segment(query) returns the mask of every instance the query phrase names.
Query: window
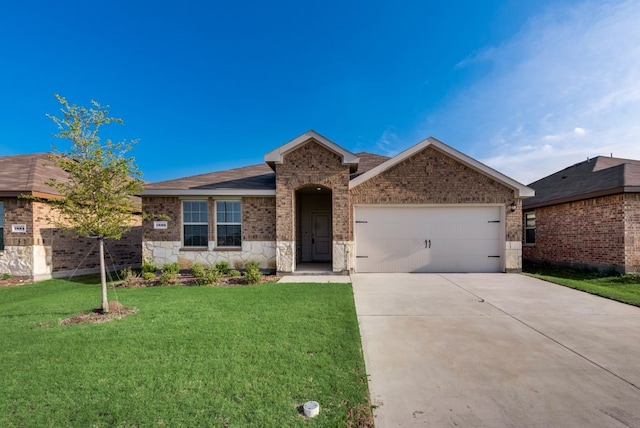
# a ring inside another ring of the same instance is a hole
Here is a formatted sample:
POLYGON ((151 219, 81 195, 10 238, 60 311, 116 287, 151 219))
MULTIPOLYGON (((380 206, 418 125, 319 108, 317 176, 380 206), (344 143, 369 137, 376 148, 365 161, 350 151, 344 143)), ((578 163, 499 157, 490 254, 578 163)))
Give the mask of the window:
POLYGON ((4 207, 2 202, 0 202, 0 251, 4 250, 4 207))
POLYGON ((183 201, 183 243, 184 247, 204 247, 208 246, 208 218, 207 214, 208 208, 208 201, 183 201))
POLYGON ((242 242, 241 235, 241 201, 216 201, 216 220, 217 224, 216 228, 217 242, 217 246, 222 247, 240 247, 242 242))
POLYGON ((535 211, 525 213, 525 244, 535 244, 536 227, 535 223, 536 219, 535 211))

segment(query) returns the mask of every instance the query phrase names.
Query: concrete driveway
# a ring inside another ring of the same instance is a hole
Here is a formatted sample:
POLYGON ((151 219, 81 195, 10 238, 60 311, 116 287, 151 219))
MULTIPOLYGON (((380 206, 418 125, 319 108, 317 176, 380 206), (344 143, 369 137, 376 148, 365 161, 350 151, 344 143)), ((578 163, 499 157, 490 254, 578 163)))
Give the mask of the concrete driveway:
POLYGON ((517 274, 354 274, 352 278, 356 307, 362 337, 372 402, 378 406, 374 413, 377 427, 640 427, 640 309, 517 274))

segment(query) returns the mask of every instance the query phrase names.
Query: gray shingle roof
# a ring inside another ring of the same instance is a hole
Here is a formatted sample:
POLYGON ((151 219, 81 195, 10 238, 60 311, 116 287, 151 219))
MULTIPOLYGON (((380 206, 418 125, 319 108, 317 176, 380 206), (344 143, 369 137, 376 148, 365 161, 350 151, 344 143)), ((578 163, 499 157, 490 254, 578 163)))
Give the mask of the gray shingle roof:
POLYGON ((0 196, 17 196, 21 194, 30 194, 35 193, 43 197, 58 195, 57 191, 44 183, 53 177, 60 181, 66 180, 67 174, 61 169, 52 163, 49 159, 50 154, 46 153, 31 154, 0 157, 0 196))
MULTIPOLYGON (((275 190, 275 173, 266 163, 237 168, 175 179, 153 183, 145 185, 145 191, 198 190, 232 189, 269 190, 275 190)), ((352 174, 351 178, 369 170, 389 159, 388 157, 364 152, 356 154, 360 159, 357 173, 352 174)))
POLYGON ((266 190, 275 189, 275 174, 267 164, 258 164, 245 167, 238 168, 214 172, 159 182, 145 185, 145 190, 185 190, 208 189, 247 189, 266 190))
POLYGON ((386 161, 391 158, 386 156, 365 152, 356 153, 359 159, 358 169, 355 173, 351 174, 350 178, 352 179, 372 169, 386 161))
POLYGON ((626 192, 640 192, 640 161, 634 160, 599 156, 595 158, 584 161, 564 169, 527 185, 535 190, 535 196, 523 201, 523 207, 527 209, 601 196, 626 192))

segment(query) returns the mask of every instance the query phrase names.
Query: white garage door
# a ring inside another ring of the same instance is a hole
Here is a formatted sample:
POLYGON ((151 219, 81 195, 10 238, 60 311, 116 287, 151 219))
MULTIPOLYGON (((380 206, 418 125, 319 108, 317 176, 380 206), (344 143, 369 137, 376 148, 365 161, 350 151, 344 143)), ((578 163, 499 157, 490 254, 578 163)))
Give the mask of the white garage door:
POLYGON ((356 272, 501 272, 503 268, 504 247, 503 240, 505 228, 499 207, 402 207, 358 206, 355 210, 356 272))

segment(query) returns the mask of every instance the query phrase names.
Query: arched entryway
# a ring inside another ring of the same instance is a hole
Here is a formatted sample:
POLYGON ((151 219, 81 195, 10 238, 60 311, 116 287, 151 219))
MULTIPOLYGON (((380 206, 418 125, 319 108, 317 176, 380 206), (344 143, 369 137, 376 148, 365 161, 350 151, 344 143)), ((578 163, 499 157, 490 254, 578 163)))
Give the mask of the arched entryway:
POLYGON ((296 217, 295 221, 296 235, 296 271, 308 270, 313 271, 332 271, 333 246, 332 207, 332 193, 331 189, 318 185, 306 185, 296 191, 296 217))

